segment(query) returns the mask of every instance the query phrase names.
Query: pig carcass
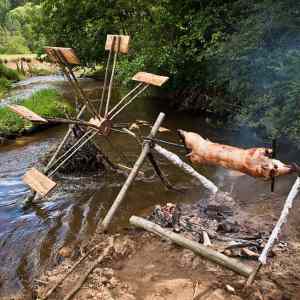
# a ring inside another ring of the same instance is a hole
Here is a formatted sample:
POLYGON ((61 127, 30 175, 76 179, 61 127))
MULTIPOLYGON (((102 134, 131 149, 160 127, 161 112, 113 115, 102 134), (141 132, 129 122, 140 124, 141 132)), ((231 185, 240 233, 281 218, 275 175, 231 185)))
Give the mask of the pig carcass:
POLYGON ((180 135, 184 141, 186 148, 191 152, 186 156, 192 161, 190 162, 206 165, 210 165, 221 166, 225 168, 235 170, 254 177, 261 177, 267 179, 277 176, 289 174, 295 171, 294 167, 291 165, 287 165, 278 160, 270 158, 272 153, 272 149, 264 148, 256 148, 244 149, 212 142, 203 138, 196 133, 179 130, 180 135))

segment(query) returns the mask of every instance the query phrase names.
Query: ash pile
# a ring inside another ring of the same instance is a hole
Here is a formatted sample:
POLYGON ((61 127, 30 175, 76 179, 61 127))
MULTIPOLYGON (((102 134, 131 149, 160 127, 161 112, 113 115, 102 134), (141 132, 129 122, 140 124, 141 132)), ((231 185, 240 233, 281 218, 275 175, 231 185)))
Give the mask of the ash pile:
MULTIPOLYGON (((164 228, 168 228, 173 231, 180 234, 189 239, 211 247, 220 252, 232 257, 239 257, 253 259, 257 260, 267 241, 270 231, 266 232, 259 232, 241 219, 238 213, 238 207, 233 201, 229 194, 220 192, 215 195, 210 197, 205 201, 193 204, 178 204, 168 203, 164 206, 156 205, 148 219, 164 228)), ((287 247, 286 242, 279 242, 272 252, 270 256, 275 255, 277 251, 285 251, 287 247)))

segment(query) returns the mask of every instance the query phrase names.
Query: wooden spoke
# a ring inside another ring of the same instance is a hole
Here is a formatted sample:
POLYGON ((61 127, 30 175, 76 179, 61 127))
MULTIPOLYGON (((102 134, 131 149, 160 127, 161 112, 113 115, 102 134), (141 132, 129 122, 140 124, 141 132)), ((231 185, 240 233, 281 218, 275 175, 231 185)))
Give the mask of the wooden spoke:
POLYGON ((133 80, 156 86, 162 86, 169 78, 169 77, 157 75, 151 73, 143 72, 138 72, 137 75, 136 73, 132 79, 133 80))
POLYGON ((7 107, 12 111, 18 114, 22 118, 32 122, 47 123, 49 122, 44 118, 35 113, 29 109, 23 106, 19 105, 8 105, 7 107))
POLYGON ((36 169, 34 168, 33 168, 26 172, 26 173, 23 177, 23 182, 30 186, 32 189, 44 197, 45 196, 57 185, 56 182, 53 181, 36 169))

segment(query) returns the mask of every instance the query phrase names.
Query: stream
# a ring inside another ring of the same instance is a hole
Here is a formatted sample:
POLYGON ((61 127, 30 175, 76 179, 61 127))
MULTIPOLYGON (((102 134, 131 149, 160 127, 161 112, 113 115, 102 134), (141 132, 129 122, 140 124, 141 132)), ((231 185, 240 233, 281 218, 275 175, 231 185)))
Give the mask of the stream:
MULTIPOLYGON (((76 244, 91 237, 99 221, 112 203, 125 180, 123 176, 108 172, 87 176, 61 176, 57 190, 54 195, 28 208, 23 208, 23 200, 29 192, 28 187, 23 184, 21 178, 29 167, 33 167, 41 157, 62 138, 67 129, 65 126, 59 126, 28 136, 21 137, 0 148, 0 297, 20 293, 32 285, 36 276, 45 269, 56 264, 57 253, 61 247, 76 244)), ((268 141, 263 141, 248 129, 221 128, 216 126, 212 120, 182 112, 177 112, 169 108, 167 100, 147 97, 137 99, 120 117, 117 121, 128 122, 138 119, 153 122, 161 110, 167 114, 163 126, 169 128, 171 132, 160 133, 159 138, 178 143, 176 129, 192 130, 214 141, 245 147, 268 146, 268 141)), ((149 213, 155 204, 201 201, 207 194, 197 182, 163 160, 159 159, 160 165, 170 181, 186 192, 180 193, 166 190, 154 174, 150 165, 146 163, 143 169, 146 175, 147 180, 135 182, 131 188, 122 207, 115 218, 113 230, 122 230, 128 226, 128 219, 132 214, 143 215, 149 213)), ((215 182, 220 188, 233 194, 244 209, 252 210, 256 214, 276 217, 295 178, 295 174, 277 179, 275 197, 270 192, 270 183, 237 174, 221 168, 211 167, 196 167, 200 172, 215 182), (261 199, 267 195, 267 199, 263 203, 261 199)), ((25 97, 40 89, 52 87, 71 97, 69 89, 62 76, 55 75, 43 77, 34 77, 16 84, 7 97, 0 101, 0 107, 16 99, 25 97)), ((113 161, 132 166, 141 149, 132 138, 120 133, 112 133, 110 138, 113 146, 105 140, 98 139, 104 150, 113 161), (121 150, 126 157, 120 156, 121 150)), ((296 217, 300 210, 299 200, 290 217, 290 226, 286 233, 294 239, 300 239, 300 220, 296 217)), ((98 94, 102 84, 91 79, 83 79, 79 82, 85 90, 98 94)), ((289 162, 296 161, 297 151, 286 146, 280 149, 278 157, 289 162)), ((167 148, 184 157, 185 153, 182 149, 170 146, 167 148)), ((143 128, 144 135, 149 132, 149 128, 143 128)), ((114 101, 120 97, 115 94, 114 101)))

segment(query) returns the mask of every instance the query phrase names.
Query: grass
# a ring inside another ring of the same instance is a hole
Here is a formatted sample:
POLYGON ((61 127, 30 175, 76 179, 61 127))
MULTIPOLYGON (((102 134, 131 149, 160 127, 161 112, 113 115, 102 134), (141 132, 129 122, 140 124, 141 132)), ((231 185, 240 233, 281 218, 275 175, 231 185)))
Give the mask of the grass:
POLYGON ((26 58, 34 59, 38 56, 35 54, 0 54, 0 60, 7 60, 8 62, 13 61, 17 60, 15 59, 26 58))
POLYGON ((3 77, 0 77, 0 99, 2 98, 9 89, 11 86, 11 81, 3 77))
POLYGON ((16 71, 7 67, 3 64, 0 63, 0 98, 4 96, 4 95, 8 90, 10 88, 12 80, 13 81, 17 81, 21 79, 22 79, 22 75, 21 75, 16 71))
MULTIPOLYGON (((18 102, 18 104, 22 105, 26 107, 40 115, 46 117, 65 117, 65 112, 72 113, 72 108, 61 96, 56 90, 52 89, 46 89, 34 93, 31 97, 18 102)), ((0 109, 0 135, 9 136, 20 135, 33 129, 34 125, 30 122, 26 121, 21 118, 16 114, 12 112, 8 108, 4 107, 0 109)))
POLYGON ((0 63, 0 78, 4 78, 8 80, 15 81, 21 80, 22 79, 22 75, 17 72, 17 71, 10 68, 9 68, 3 64, 0 63))

